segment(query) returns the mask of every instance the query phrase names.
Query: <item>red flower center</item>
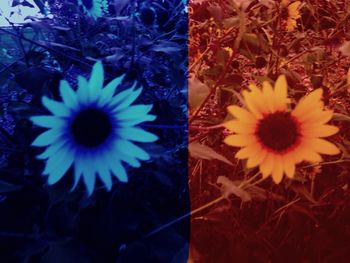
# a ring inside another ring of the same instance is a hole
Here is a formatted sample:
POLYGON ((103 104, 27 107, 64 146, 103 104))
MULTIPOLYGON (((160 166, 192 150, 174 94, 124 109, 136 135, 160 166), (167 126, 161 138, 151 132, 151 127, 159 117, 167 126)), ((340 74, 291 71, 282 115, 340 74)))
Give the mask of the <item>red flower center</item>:
POLYGON ((291 116, 290 112, 278 112, 269 114, 259 121, 257 128, 255 133, 261 144, 266 148, 275 152, 281 153, 286 151, 295 146, 299 142, 300 138, 300 129, 299 124, 295 118, 291 116))

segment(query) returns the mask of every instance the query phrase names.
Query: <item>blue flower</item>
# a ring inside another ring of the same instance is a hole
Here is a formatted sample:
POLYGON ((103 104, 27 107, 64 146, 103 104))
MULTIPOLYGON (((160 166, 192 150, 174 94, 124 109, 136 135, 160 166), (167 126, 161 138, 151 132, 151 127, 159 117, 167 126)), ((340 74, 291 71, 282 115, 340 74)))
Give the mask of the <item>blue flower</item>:
POLYGON ((102 17, 103 14, 108 12, 108 4, 107 0, 79 0, 79 5, 82 6, 83 9, 85 13, 86 13, 93 18, 96 19, 99 17, 102 17))
POLYGON ((78 75, 78 87, 76 92, 65 79, 60 82, 60 94, 63 100, 62 102, 56 101, 44 96, 42 100, 43 104, 53 115, 37 116, 31 117, 31 121, 38 126, 49 129, 41 134, 33 141, 32 146, 47 148, 38 158, 46 160, 46 165, 42 175, 48 175, 48 184, 55 184, 63 177, 70 167, 74 165, 74 182, 72 191, 82 177, 90 196, 94 189, 96 177, 100 178, 108 191, 112 188, 111 174, 115 176, 122 182, 128 182, 128 175, 122 163, 126 163, 133 167, 140 167, 140 160, 150 160, 150 155, 133 142, 146 143, 156 141, 157 136, 136 126, 142 122, 155 120, 156 116, 148 114, 152 108, 152 105, 131 105, 141 93, 142 89, 136 89, 136 83, 130 88, 115 94, 117 88, 120 84, 124 76, 116 78, 103 87, 104 77, 103 63, 97 62, 93 67, 90 80, 78 75))

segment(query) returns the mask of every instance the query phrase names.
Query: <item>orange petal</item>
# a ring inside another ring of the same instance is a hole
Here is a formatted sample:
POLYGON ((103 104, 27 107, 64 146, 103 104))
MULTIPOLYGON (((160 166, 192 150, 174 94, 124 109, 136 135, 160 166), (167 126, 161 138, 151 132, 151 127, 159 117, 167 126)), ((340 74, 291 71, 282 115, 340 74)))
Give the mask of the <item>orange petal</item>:
POLYGON ((267 153, 266 157, 260 165, 260 171, 265 179, 267 177, 272 173, 273 170, 274 164, 274 155, 270 153, 267 153))
POLYGON ((315 125, 309 126, 306 125, 302 127, 302 132, 303 136, 310 137, 326 137, 331 136, 337 133, 338 133, 339 129, 338 127, 330 125, 315 125))
POLYGON ((248 124, 238 120, 230 120, 232 121, 228 121, 223 124, 225 128, 226 128, 236 133, 253 134, 255 131, 255 126, 250 124, 248 124))
POLYGON ((241 149, 236 153, 235 157, 239 159, 246 159, 257 154, 257 153, 260 149, 260 147, 256 144, 251 144, 246 147, 241 149))
POLYGON ((241 134, 237 134, 235 135, 231 135, 227 136, 224 140, 225 143, 231 146, 239 147, 243 147, 254 143, 255 141, 255 137, 252 135, 241 134))
POLYGON ((267 154, 266 150, 265 150, 261 148, 260 149, 254 156, 250 156, 247 162, 247 168, 252 168, 258 165, 263 161, 267 154))
POLYGON ((319 108, 320 103, 322 95, 322 89, 316 89, 309 94, 303 97, 299 102, 294 110, 293 109, 292 115, 298 117, 298 118, 302 118, 305 114, 310 112, 310 110, 314 110, 315 108, 319 108))
POLYGON ((275 91, 274 89, 275 95, 275 102, 276 110, 280 110, 281 111, 286 109, 287 105, 287 83, 286 78, 284 75, 280 75, 276 81, 275 86, 275 91))
POLYGON ((275 157, 273 171, 272 170, 272 175, 273 181, 277 184, 278 184, 282 181, 283 177, 283 161, 281 156, 276 155, 275 157))
POLYGON ((311 148, 315 151, 322 154, 332 155, 336 155, 340 153, 340 151, 337 146, 330 142, 323 139, 315 138, 316 139, 311 139, 308 143, 310 147, 311 148))
POLYGON ((268 110, 269 108, 269 112, 272 113, 276 111, 275 104, 275 94, 271 85, 268 81, 264 81, 262 85, 263 85, 263 94, 265 101, 267 105, 265 106, 268 110))
POLYGON ((295 173, 295 163, 292 156, 290 155, 285 155, 287 156, 283 156, 283 164, 285 173, 289 178, 293 178, 295 173))
POLYGON ((228 107, 228 109, 229 113, 233 115, 235 117, 243 122, 247 123, 251 123, 252 124, 256 123, 257 119, 256 118, 253 114, 241 107, 235 106, 236 105, 232 105, 228 107))

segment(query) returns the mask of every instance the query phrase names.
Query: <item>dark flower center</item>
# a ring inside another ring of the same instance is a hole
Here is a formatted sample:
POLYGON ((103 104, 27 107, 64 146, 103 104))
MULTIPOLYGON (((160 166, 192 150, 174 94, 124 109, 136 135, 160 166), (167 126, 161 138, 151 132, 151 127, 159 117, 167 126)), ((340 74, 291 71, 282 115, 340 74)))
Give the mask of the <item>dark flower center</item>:
POLYGON ((83 5, 88 9, 91 9, 93 6, 93 1, 95 0, 82 0, 83 5))
POLYGON ((299 126, 296 120, 292 117, 290 113, 286 112, 275 112, 277 113, 270 114, 264 117, 258 124, 256 132, 256 135, 262 144, 267 148, 273 151, 278 152, 283 152, 296 145, 300 137, 299 126))
POLYGON ((73 137, 76 143, 83 146, 88 147, 95 147, 103 143, 108 137, 111 133, 112 129, 112 125, 109 118, 107 114, 101 110, 97 109, 88 109, 82 111, 76 116, 71 125, 71 129, 73 137))

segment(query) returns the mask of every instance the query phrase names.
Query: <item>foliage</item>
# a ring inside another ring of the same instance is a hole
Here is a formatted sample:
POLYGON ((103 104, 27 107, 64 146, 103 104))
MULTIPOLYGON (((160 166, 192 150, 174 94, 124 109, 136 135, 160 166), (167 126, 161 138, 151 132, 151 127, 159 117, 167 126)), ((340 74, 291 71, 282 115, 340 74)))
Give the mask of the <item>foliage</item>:
MULTIPOLYGON (((149 236, 150 231, 188 211, 187 168, 187 96, 184 92, 187 88, 187 16, 183 0, 167 1, 109 1, 108 15, 95 19, 87 15, 76 0, 49 0, 47 9, 41 0, 35 0, 43 14, 50 13, 53 19, 29 17, 22 27, 0 28, 1 53, 0 84, 1 101, 0 132, 1 147, 0 156, 0 262, 169 262, 187 256, 188 224, 186 220, 180 224, 149 236), (54 186, 47 186, 41 175, 44 163, 34 158, 41 151, 30 147, 31 142, 42 130, 33 127, 28 117, 45 112, 40 102, 43 95, 60 101, 58 88, 60 79, 67 79, 72 86, 76 87, 76 76, 81 75, 88 77, 92 66, 98 59, 104 63, 106 83, 122 74, 126 74, 121 90, 128 88, 135 80, 144 87, 139 103, 154 104, 152 114, 157 115, 157 121, 142 127, 156 134, 160 138, 157 143, 148 145, 146 150, 151 154, 152 161, 146 163, 139 169, 128 168, 129 184, 115 183, 108 193, 100 183, 94 195, 87 197, 81 184, 75 191, 70 192, 71 182, 65 179, 54 186)), ((16 1, 18 5, 27 3, 16 1)))

